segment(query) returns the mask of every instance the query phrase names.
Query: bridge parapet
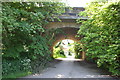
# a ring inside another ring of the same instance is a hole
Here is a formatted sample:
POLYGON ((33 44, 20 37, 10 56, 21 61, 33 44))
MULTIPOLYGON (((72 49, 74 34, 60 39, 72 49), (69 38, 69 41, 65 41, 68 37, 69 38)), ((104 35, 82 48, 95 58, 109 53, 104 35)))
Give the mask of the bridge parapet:
POLYGON ((61 14, 63 15, 58 16, 62 21, 63 19, 63 22, 67 21, 67 23, 69 19, 69 21, 72 20, 72 21, 77 19, 80 18, 84 20, 85 20, 89 19, 87 17, 79 16, 78 14, 83 11, 86 10, 82 7, 75 7, 71 9, 67 8, 65 9, 65 13, 61 14))
POLYGON ((53 28, 59 28, 68 27, 79 28, 81 24, 77 24, 76 21, 77 19, 81 18, 81 20, 87 20, 88 18, 87 17, 79 16, 78 13, 85 10, 83 7, 74 7, 73 9, 67 8, 65 9, 65 13, 64 13, 61 15, 57 17, 60 18, 61 22, 57 20, 54 21, 49 23, 46 28, 50 28, 48 29, 53 28))

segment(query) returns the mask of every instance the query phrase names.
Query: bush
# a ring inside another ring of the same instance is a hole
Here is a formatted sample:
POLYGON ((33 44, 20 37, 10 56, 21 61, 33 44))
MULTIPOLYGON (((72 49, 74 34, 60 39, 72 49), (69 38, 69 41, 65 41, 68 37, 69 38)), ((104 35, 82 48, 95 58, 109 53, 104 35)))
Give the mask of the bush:
MULTIPOLYGON (((86 21, 82 21, 82 24, 80 27, 80 30, 78 32, 79 36, 82 35, 85 37, 81 39, 81 42, 85 44, 83 44, 85 49, 84 50, 86 53, 87 58, 91 59, 95 59, 95 60, 97 63, 98 67, 103 66, 107 69, 114 75, 120 75, 120 49, 119 51, 120 45, 119 46, 120 42, 119 31, 120 23, 120 2, 119 0, 115 2, 105 2, 101 3, 95 2, 90 3, 86 9, 86 11, 79 14, 86 16, 90 18, 86 21)), ((81 22, 81 21, 78 20, 78 22, 81 22)))
POLYGON ((58 47, 59 48, 54 48, 53 53, 53 57, 56 58, 65 58, 66 57, 63 50, 58 47))
POLYGON ((26 58, 27 59, 10 59, 12 60, 6 59, 1 60, 3 61, 2 64, 2 71, 3 77, 4 77, 12 73, 15 74, 17 72, 23 72, 28 71, 26 72, 31 72, 31 64, 30 66, 31 60, 26 58))
POLYGON ((79 59, 82 58, 82 54, 81 56, 82 50, 81 43, 77 42, 75 43, 74 44, 74 48, 75 54, 75 58, 79 59))
POLYGON ((33 72, 35 68, 33 68, 40 65, 38 64, 45 66, 50 59, 51 61, 51 53, 50 49, 49 49, 53 40, 54 36, 51 38, 52 35, 56 33, 55 32, 51 32, 47 33, 45 29, 45 25, 49 23, 49 21, 54 21, 55 18, 57 18, 57 17, 53 17, 54 14, 61 14, 61 12, 64 12, 64 4, 59 2, 2 2, 2 51, 3 61, 2 66, 3 64, 3 76, 5 76, 11 73, 16 74, 16 72, 21 71, 31 71, 31 68, 33 72), (37 64, 31 65, 36 62, 37 62, 37 60, 41 63, 37 64), (41 59, 44 60, 40 62, 41 59))

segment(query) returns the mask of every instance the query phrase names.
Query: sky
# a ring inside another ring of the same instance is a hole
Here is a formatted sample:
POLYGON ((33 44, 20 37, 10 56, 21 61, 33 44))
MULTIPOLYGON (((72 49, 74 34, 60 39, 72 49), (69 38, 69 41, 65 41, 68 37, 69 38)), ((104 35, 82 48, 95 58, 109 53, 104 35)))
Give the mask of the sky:
POLYGON ((87 2, 88 4, 89 2, 94 0, 63 0, 61 1, 66 3, 71 7, 85 7, 87 2))

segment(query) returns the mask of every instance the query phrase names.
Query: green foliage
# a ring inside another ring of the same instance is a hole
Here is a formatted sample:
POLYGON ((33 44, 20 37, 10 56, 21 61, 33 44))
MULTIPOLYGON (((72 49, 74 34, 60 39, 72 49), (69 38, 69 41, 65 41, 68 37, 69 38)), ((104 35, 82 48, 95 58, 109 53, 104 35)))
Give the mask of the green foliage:
POLYGON ((54 48, 53 51, 53 57, 56 58, 65 58, 66 57, 63 50, 59 47, 58 48, 54 48))
POLYGON ((52 43, 54 36, 53 38, 49 38, 56 32, 50 30, 48 35, 47 30, 45 30, 45 25, 48 24, 49 21, 54 21, 55 18, 58 18, 53 14, 58 14, 58 15, 64 12, 64 4, 57 2, 3 2, 2 5, 2 42, 3 46, 2 50, 3 62, 3 76, 16 71, 19 71, 20 69, 19 66, 24 67, 20 70, 23 71, 26 70, 30 71, 26 68, 30 68, 29 67, 26 62, 25 62, 21 63, 24 59, 28 59, 32 62, 31 63, 30 65, 31 69, 36 69, 33 67, 44 66, 51 60, 51 52, 49 48, 52 43), (6 66, 9 62, 11 65, 12 66, 6 66), (38 61, 39 59, 39 64, 34 64, 38 61), (27 65, 25 67, 24 63, 27 65), (45 61, 40 61, 40 60, 44 60, 45 61), (12 60, 12 61, 9 60, 13 59, 12 60))
POLYGON ((10 74, 2 77, 2 80, 16 80, 16 78, 23 77, 31 74, 31 72, 26 71, 22 71, 20 72, 10 73, 10 74))
POLYGON ((27 59, 21 59, 17 60, 11 59, 11 61, 8 59, 3 59, 2 65, 3 63, 2 67, 3 69, 2 68, 3 71, 3 76, 4 74, 3 78, 4 77, 8 75, 11 74, 11 71, 13 75, 14 73, 23 71, 26 72, 24 71, 31 72, 31 64, 30 66, 31 60, 26 58, 27 59))
MULTIPOLYGON (((119 51, 120 45, 120 37, 119 33, 120 29, 119 30, 120 24, 120 4, 119 0, 118 2, 108 2, 100 3, 96 2, 90 3, 86 9, 86 11, 82 13, 85 17, 86 16, 90 18, 86 21, 82 21, 82 24, 80 27, 80 30, 78 32, 79 35, 84 35, 84 38, 81 39, 81 42, 85 44, 83 44, 85 48, 84 50, 86 53, 87 58, 91 59, 95 59, 98 65, 98 66, 102 66, 106 68, 115 75, 120 75, 120 49, 119 51)), ((78 20, 78 22, 81 22, 81 21, 78 20)))
POLYGON ((69 46, 69 52, 72 53, 71 55, 75 53, 75 48, 74 50, 75 44, 76 43, 70 43, 69 46))
POLYGON ((75 42, 74 45, 75 57, 76 58, 80 59, 82 57, 81 52, 82 54, 82 44, 78 42, 75 42))

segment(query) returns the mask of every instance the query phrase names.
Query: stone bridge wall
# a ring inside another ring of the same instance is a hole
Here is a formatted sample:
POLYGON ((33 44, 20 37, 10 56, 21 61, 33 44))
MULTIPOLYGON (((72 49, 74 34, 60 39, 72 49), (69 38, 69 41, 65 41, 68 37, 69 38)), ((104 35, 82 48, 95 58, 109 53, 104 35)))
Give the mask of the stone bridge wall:
MULTIPOLYGON (((47 26, 46 29, 61 28, 62 30, 65 34, 60 33, 55 36, 55 40, 52 45, 51 48, 51 50, 53 50, 53 46, 58 42, 65 39, 70 39, 75 41, 79 41, 83 36, 82 36, 78 38, 75 37, 79 29, 81 24, 76 23, 76 19, 81 18, 83 20, 87 20, 87 18, 80 16, 77 14, 81 11, 84 11, 84 8, 80 7, 81 8, 77 7, 79 8, 73 8, 73 10, 67 9, 66 7, 66 12, 64 13, 60 16, 57 16, 60 18, 61 22, 57 20, 56 20, 53 22, 51 22, 47 25, 45 26, 47 26)), ((85 59, 85 54, 83 51, 82 56, 82 58, 85 59)))
POLYGON ((67 27, 74 28, 79 28, 81 24, 78 24, 74 22, 50 22, 47 26, 48 29, 55 28, 63 28, 67 27))

